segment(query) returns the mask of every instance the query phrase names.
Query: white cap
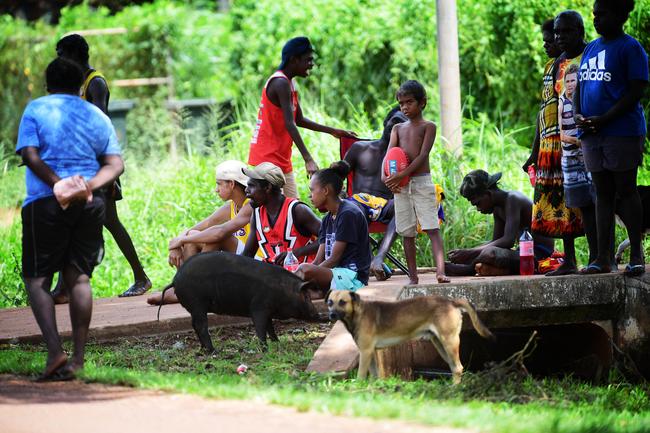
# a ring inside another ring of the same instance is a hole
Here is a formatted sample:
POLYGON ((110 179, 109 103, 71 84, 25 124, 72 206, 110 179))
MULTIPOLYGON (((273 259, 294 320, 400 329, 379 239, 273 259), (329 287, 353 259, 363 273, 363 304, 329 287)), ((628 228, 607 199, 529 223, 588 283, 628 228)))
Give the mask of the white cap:
POLYGON ((230 160, 220 163, 216 168, 216 180, 229 180, 234 181, 246 187, 249 179, 242 171, 242 169, 248 167, 243 163, 236 160, 230 160))

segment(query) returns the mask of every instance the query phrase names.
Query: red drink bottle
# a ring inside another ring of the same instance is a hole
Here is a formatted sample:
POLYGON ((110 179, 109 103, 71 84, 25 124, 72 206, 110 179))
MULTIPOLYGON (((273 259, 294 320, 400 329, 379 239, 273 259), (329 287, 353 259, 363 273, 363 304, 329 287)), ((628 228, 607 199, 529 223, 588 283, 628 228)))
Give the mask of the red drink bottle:
POLYGON ((520 275, 534 275, 534 244, 532 236, 528 231, 529 230, 524 230, 519 240, 520 258, 520 275))

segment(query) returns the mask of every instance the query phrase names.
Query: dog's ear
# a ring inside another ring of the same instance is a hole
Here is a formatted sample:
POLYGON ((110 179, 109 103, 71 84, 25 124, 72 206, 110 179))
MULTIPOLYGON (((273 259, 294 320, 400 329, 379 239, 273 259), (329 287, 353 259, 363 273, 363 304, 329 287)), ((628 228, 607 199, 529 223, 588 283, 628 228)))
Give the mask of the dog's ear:
POLYGON ((358 302, 360 301, 360 297, 356 292, 352 291, 350 291, 350 297, 353 303, 354 302, 358 302))
POLYGON ((326 293, 324 298, 324 302, 327 303, 329 299, 329 297, 332 291, 330 288, 326 293))

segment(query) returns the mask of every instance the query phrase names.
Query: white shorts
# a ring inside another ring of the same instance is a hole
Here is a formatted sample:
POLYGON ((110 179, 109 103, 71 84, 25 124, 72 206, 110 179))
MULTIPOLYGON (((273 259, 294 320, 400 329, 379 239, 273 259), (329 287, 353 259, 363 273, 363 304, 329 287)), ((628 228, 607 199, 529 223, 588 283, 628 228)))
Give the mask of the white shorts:
POLYGON ((418 221, 423 231, 439 229, 438 212, 438 204, 436 198, 436 189, 428 173, 425 175, 412 177, 407 185, 403 187, 401 192, 394 195, 395 217, 397 233, 401 236, 406 237, 416 237, 418 221))

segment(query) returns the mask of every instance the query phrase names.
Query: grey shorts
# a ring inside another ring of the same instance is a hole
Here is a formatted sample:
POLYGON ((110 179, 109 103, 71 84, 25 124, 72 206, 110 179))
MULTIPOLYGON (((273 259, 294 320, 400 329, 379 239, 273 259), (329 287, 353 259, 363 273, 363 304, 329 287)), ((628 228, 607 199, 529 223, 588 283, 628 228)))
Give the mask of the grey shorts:
POLYGON ((584 160, 587 171, 592 172, 599 172, 604 170, 618 172, 627 171, 638 167, 642 164, 645 136, 605 136, 590 134, 581 137, 584 160))
POLYGON ((425 175, 412 177, 407 185, 403 187, 401 192, 394 195, 394 199, 396 230, 399 235, 405 237, 415 237, 417 234, 417 225, 420 224, 422 231, 439 229, 438 212, 438 204, 436 198, 436 190, 429 173, 425 175))

